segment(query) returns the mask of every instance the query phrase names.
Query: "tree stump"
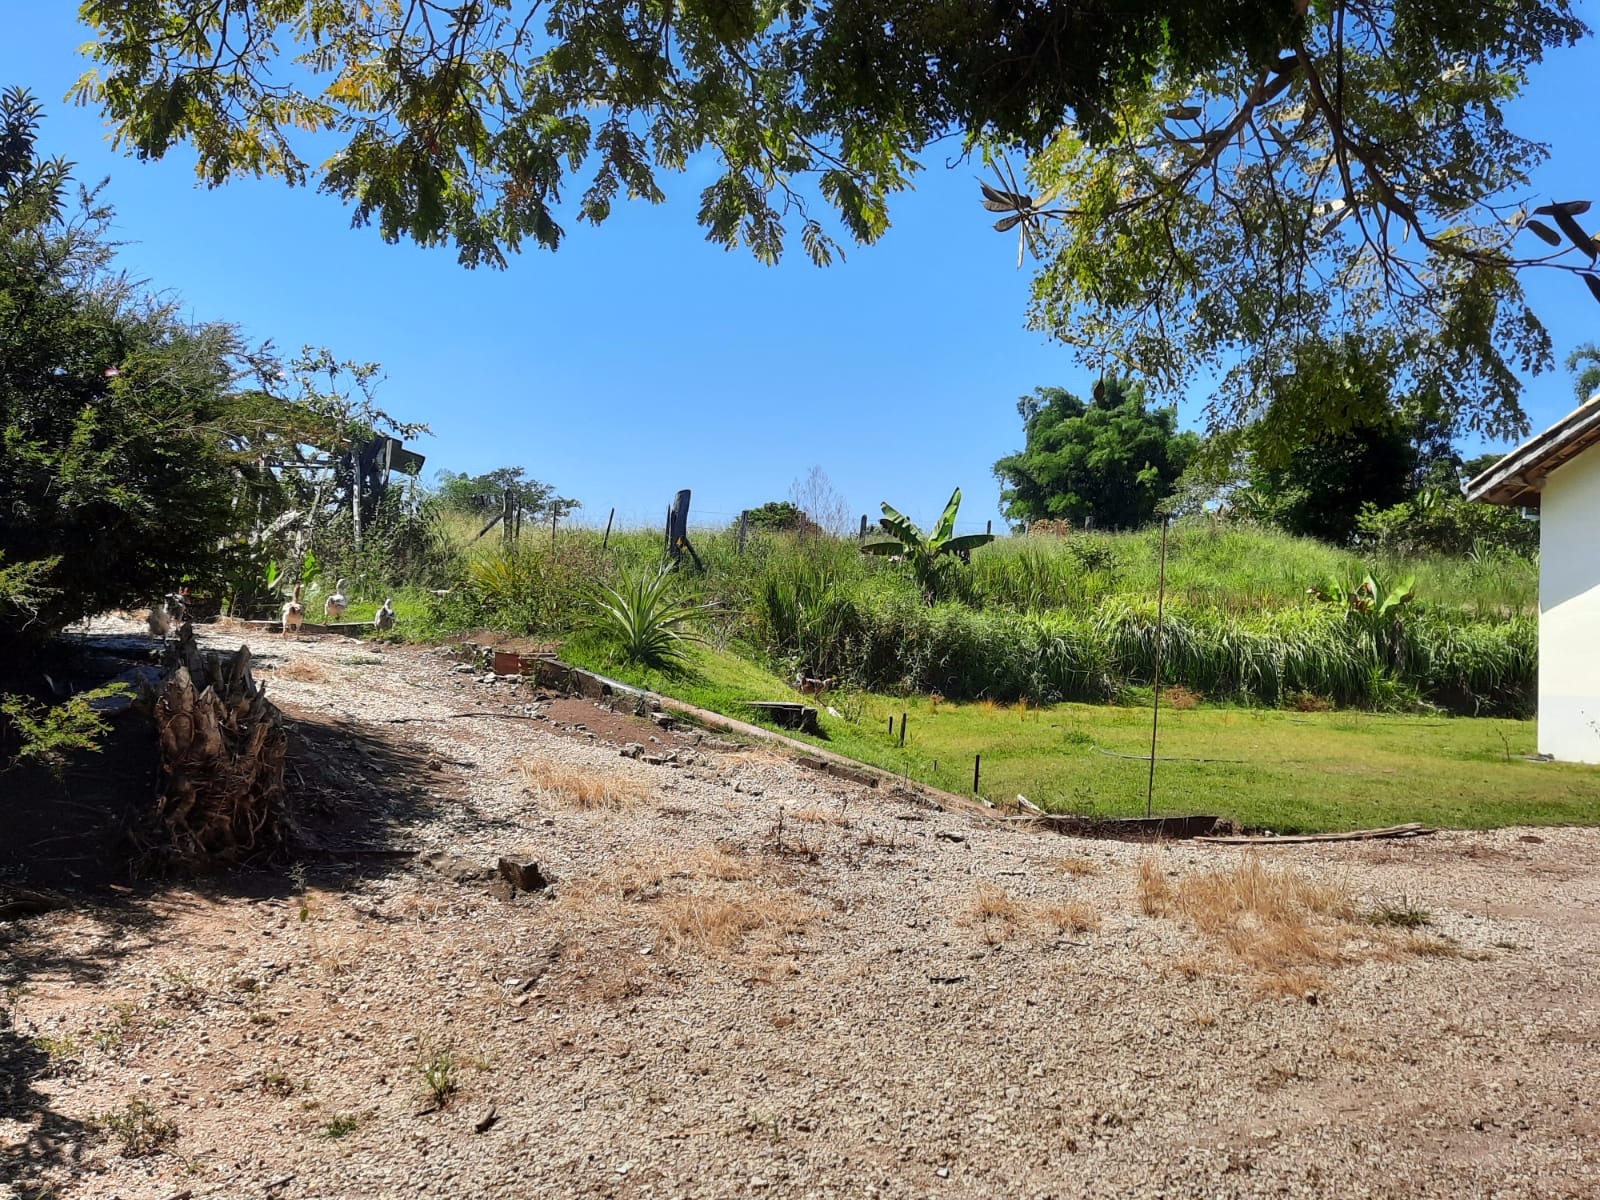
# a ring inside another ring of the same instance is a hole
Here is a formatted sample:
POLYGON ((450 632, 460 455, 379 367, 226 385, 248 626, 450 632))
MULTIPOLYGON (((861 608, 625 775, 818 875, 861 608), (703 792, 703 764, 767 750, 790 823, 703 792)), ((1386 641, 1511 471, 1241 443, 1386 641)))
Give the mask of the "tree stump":
POLYGON ((271 852, 285 843, 289 832, 283 786, 287 739, 280 713, 251 676, 248 646, 226 655, 199 652, 188 622, 179 632, 172 671, 159 687, 148 690, 145 698, 160 735, 162 779, 155 814, 168 845, 158 851, 183 864, 197 866, 239 862, 271 852))

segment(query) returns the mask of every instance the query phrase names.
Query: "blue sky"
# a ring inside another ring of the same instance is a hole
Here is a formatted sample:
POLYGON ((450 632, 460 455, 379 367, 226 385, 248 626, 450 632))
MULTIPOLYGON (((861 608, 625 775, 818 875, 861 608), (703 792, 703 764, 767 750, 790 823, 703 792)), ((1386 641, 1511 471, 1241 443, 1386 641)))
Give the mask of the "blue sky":
MULTIPOLYGON (((160 163, 138 163, 111 150, 97 110, 71 107, 62 98, 88 64, 76 51, 86 37, 70 3, 0 0, 0 86, 23 84, 49 105, 43 145, 76 161, 86 181, 108 175, 125 268, 180 296, 195 319, 227 319, 289 351, 307 342, 386 367, 380 402, 400 418, 429 422, 435 435, 419 444, 430 466, 475 472, 515 463, 583 502, 582 520, 603 523, 612 505, 626 524, 656 523, 677 487, 692 487, 697 519, 717 522, 766 499, 786 497, 791 481, 820 464, 857 514, 886 499, 923 522, 934 517, 955 484, 964 487, 963 529, 999 517, 992 462, 1022 444, 1015 398, 1039 385, 1087 390, 1089 379, 1065 350, 1024 327, 1030 272, 1015 268, 1015 239, 993 233, 976 202, 973 168, 946 169, 933 153, 917 189, 894 204, 892 230, 876 247, 848 249, 848 262, 818 271, 795 246, 776 269, 707 244, 694 220, 699 184, 692 175, 666 179, 669 203, 621 205, 601 229, 572 223, 560 252, 527 251, 504 272, 462 269, 451 251, 384 244, 372 230, 353 230, 338 201, 274 182, 238 181, 213 191, 195 185, 191 157, 182 147, 160 163)), ((1551 143, 1554 156, 1533 182, 1545 195, 1600 198, 1594 130, 1600 127, 1600 94, 1592 85, 1600 44, 1593 39, 1544 63, 1512 115, 1516 128, 1551 143)), ((1577 342, 1600 339, 1600 309, 1574 279, 1534 274, 1527 286, 1562 359, 1577 342)), ((1524 402, 1536 428, 1572 407, 1570 379, 1559 369, 1532 380, 1524 402)), ((1199 399, 1182 407, 1186 423, 1200 419, 1199 399)))

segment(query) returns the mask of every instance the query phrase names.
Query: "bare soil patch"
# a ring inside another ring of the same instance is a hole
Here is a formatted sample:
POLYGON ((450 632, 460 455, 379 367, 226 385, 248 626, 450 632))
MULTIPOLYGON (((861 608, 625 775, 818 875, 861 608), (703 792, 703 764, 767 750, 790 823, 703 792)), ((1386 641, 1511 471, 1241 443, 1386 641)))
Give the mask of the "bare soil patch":
POLYGON ((297 867, 206 882, 144 881, 127 893, 79 889, 66 909, 1 923, 0 1196, 122 1197, 931 1196, 1589 1196, 1600 1193, 1593 1064, 1600 1037, 1600 832, 1580 828, 1521 831, 1271 849, 1074 842, 986 822, 807 770, 784 759, 457 671, 449 654, 324 638, 258 646, 271 695, 288 711, 309 854, 297 867), (550 888, 517 893, 494 874, 500 856, 538 862, 550 888), (659 763, 622 756, 633 741, 659 763))

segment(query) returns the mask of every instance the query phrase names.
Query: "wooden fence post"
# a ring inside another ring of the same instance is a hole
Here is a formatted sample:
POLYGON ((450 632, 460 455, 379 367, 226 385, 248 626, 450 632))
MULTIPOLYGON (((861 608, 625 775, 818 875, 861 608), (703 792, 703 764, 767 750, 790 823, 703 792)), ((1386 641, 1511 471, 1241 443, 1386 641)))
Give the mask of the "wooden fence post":
POLYGON ((738 528, 737 543, 737 554, 742 555, 745 550, 748 530, 749 510, 741 510, 738 528))

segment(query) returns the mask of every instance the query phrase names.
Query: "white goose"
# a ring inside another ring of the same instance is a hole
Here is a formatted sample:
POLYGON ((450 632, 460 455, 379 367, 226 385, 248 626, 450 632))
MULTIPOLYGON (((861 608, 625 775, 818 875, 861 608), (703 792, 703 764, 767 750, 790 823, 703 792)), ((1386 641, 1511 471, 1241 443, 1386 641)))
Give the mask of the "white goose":
POLYGON ((373 627, 380 631, 387 631, 393 628, 396 617, 391 598, 386 598, 383 604, 377 611, 373 619, 373 627))
POLYGON ((348 599, 344 592, 345 580, 341 577, 337 581, 335 591, 329 595, 325 603, 325 623, 333 623, 339 621, 348 606, 348 599))

